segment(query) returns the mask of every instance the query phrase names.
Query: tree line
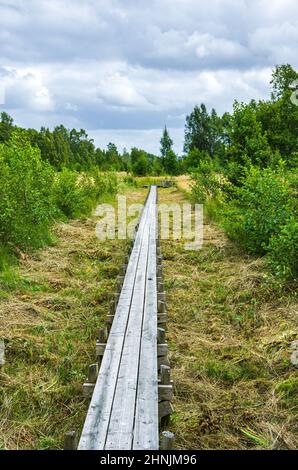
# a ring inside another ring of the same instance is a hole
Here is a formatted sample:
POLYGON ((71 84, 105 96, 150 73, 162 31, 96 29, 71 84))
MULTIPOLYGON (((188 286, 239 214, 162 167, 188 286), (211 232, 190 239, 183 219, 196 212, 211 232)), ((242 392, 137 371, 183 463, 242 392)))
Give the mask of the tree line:
MULTIPOLYGON (((67 129, 63 124, 55 127, 53 131, 43 126, 39 131, 35 129, 22 129, 31 143, 32 147, 39 149, 43 161, 50 163, 55 170, 60 171, 65 167, 74 171, 88 171, 95 167, 102 171, 107 171, 128 172, 138 176, 144 176, 150 174, 158 176, 165 173, 176 174, 178 171, 176 163, 177 158, 172 150, 164 152, 161 158, 142 149, 134 148, 129 152, 124 148, 121 154, 114 143, 109 143, 106 149, 97 148, 94 143, 85 130, 67 129)), ((20 128, 14 124, 13 118, 3 111, 0 116, 0 143, 4 143, 8 142, 14 131, 20 128)), ((171 149, 173 143, 169 137, 169 144, 167 148, 171 149)))
MULTIPOLYGON (((132 173, 138 176, 167 174, 176 175, 191 171, 207 156, 223 165, 228 166, 237 173, 241 172, 237 165, 244 165, 248 162, 265 167, 271 164, 273 160, 283 159, 289 166, 297 164, 298 115, 298 107, 291 102, 290 98, 293 91, 290 86, 298 75, 290 65, 280 65, 275 68, 272 75, 272 91, 270 100, 252 101, 248 103, 235 102, 232 113, 227 112, 220 116, 214 108, 209 112, 204 103, 195 106, 192 112, 186 118, 185 131, 184 154, 179 156, 173 151, 173 142, 165 126, 160 143, 160 156, 152 154, 142 149, 132 148, 130 152, 125 149, 120 153, 115 144, 109 143, 106 149, 97 148, 85 130, 68 129, 61 125, 55 127, 53 131, 44 126, 39 130, 27 128, 26 133, 33 147, 39 148, 43 160, 48 162, 58 171, 64 168, 80 171, 90 170, 94 166, 103 171, 123 171, 132 173)), ((0 119, 0 143, 7 142, 16 127, 11 116, 2 111, 0 119)), ((241 176, 235 173, 235 178, 241 176)))
POLYGON ((298 78, 297 72, 288 64, 277 66, 273 71, 271 83, 272 90, 270 99, 244 103, 234 102, 233 113, 226 113, 221 117, 213 110, 209 113, 204 104, 195 107, 192 113, 187 117, 185 131, 185 156, 183 160, 184 170, 191 174, 192 182, 192 196, 195 202, 204 204, 205 216, 214 220, 223 227, 229 237, 253 255, 264 256, 273 274, 273 284, 280 287, 286 281, 296 283, 298 279, 298 191, 298 106, 293 98, 295 82, 298 78))
POLYGON ((184 151, 185 151, 184 170, 194 168, 207 156, 223 165, 232 167, 238 165, 246 166, 248 162, 259 166, 263 168, 269 166, 275 161, 282 159, 289 168, 297 165, 298 135, 298 108, 291 100, 292 90, 291 85, 298 77, 297 72, 289 65, 281 65, 274 69, 271 82, 272 88, 271 99, 258 101, 252 100, 248 104, 235 101, 232 114, 227 112, 222 116, 218 116, 214 108, 209 114, 205 105, 196 106, 190 115, 186 118, 184 151))

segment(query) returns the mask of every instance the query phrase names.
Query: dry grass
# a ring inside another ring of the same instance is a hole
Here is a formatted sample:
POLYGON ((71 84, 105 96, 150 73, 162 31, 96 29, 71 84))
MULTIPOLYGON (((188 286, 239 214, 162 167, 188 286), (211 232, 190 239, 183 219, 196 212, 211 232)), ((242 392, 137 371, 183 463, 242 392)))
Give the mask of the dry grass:
MULTIPOLYGON (((82 384, 85 380, 88 365, 95 361, 95 343, 98 329, 102 326, 108 312, 108 303, 114 291, 116 277, 127 251, 126 241, 113 240, 102 242, 95 237, 96 218, 90 217, 89 219, 73 221, 66 224, 60 224, 55 228, 56 244, 23 259, 18 270, 13 270, 8 279, 0 278, 0 338, 5 338, 6 350, 6 365, 0 369, 0 449, 52 449, 61 448, 65 431, 74 429, 80 432, 86 415, 88 404, 82 397, 82 384)), ((129 202, 142 202, 145 196, 146 190, 129 193, 129 202)))
MULTIPOLYGON (((165 275, 170 321, 168 331, 175 386, 175 414, 172 420, 172 428, 176 435, 176 447, 182 449, 297 449, 297 393, 298 389, 297 370, 290 362, 291 342, 297 338, 297 300, 294 294, 277 294, 266 287, 263 260, 250 258, 231 244, 216 226, 209 224, 204 226, 204 245, 202 250, 195 252, 184 251, 183 241, 163 241, 162 245, 165 262, 165 275)), ((160 190, 159 199, 161 203, 183 201, 183 197, 178 190, 160 190)))
POLYGON ((182 175, 175 178, 177 186, 180 190, 185 191, 190 191, 191 183, 191 177, 188 175, 182 175))
MULTIPOLYGON (((205 244, 199 252, 184 251, 184 241, 162 241, 165 260, 165 277, 170 320, 168 334, 175 385, 175 412, 171 425, 176 435, 176 446, 180 449, 292 449, 297 447, 297 371, 290 362, 290 343, 297 338, 297 301, 291 293, 277 294, 265 286, 263 261, 253 259, 238 251, 213 224, 204 226, 205 244)), ((23 260, 19 269, 3 282, 0 291, 0 336, 6 339, 6 364, 0 371, 0 447, 7 449, 36 449, 61 448, 64 431, 74 429, 80 431, 86 414, 87 404, 82 398, 81 391, 88 364, 94 362, 94 348, 97 331, 102 325, 108 311, 108 303, 121 262, 126 253, 126 243, 118 240, 101 242, 94 237, 95 218, 90 218, 56 226, 57 243, 23 260)), ((159 190, 159 202, 185 202, 185 194, 175 189, 159 190)), ((146 193, 142 188, 128 192, 129 202, 142 202, 146 193)))

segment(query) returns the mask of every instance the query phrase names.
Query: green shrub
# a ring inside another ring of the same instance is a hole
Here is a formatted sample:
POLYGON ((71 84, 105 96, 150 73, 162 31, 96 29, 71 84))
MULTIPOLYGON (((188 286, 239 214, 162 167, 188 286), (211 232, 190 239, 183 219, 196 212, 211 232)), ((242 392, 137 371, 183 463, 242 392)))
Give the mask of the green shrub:
POLYGON ((199 162, 197 168, 192 175, 192 196, 195 202, 199 203, 203 203, 211 198, 218 198, 223 196, 223 186, 226 184, 221 174, 217 173, 214 162, 210 159, 206 159, 199 162))
POLYGON ((50 237, 49 228, 52 223, 56 213, 52 195, 54 172, 50 165, 42 161, 39 150, 32 147, 24 131, 16 130, 8 142, 0 145, 0 241, 5 245, 16 245, 22 248, 38 247, 49 241, 50 237))
POLYGON ((277 277, 285 280, 295 278, 297 279, 298 275, 298 222, 292 217, 285 226, 282 227, 278 236, 271 237, 268 248, 269 257, 268 255, 269 264, 277 277))
POLYGON ((92 188, 91 183, 87 184, 85 177, 74 171, 68 169, 64 169, 56 175, 54 187, 54 197, 55 203, 61 212, 68 218, 74 218, 81 215, 85 215, 91 211, 93 205, 92 188))
POLYGON ((97 170, 91 174, 93 179, 94 179, 95 191, 94 195, 98 201, 102 196, 107 195, 112 195, 116 194, 118 190, 118 186, 119 182, 116 173, 112 172, 108 172, 102 173, 97 170))
POLYGON ((137 182, 136 178, 132 177, 134 176, 129 175, 125 175, 123 179, 123 183, 128 186, 137 187, 137 182))
POLYGON ((237 198, 226 213, 224 226, 229 236, 244 245, 249 252, 262 255, 267 252, 269 243, 272 237, 278 237, 281 229, 287 223, 294 213, 294 204, 289 184, 284 177, 282 173, 271 169, 262 169, 251 167, 247 172, 243 185, 236 191, 237 198))
POLYGON ((89 214, 103 195, 108 194, 114 195, 117 191, 118 185, 117 176, 112 173, 101 173, 98 171, 94 171, 91 173, 78 173, 68 169, 64 169, 56 175, 54 186, 54 201, 60 211, 69 218, 74 218, 87 215, 89 214))

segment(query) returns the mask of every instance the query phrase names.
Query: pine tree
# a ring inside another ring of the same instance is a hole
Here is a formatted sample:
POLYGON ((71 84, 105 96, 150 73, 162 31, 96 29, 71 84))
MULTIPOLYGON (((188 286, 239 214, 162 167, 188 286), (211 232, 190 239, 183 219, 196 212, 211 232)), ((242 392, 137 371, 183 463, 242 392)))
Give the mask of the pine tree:
POLYGON ((172 139, 171 139, 166 126, 165 126, 162 137, 160 141, 161 146, 160 150, 161 154, 161 157, 163 160, 172 149, 173 143, 172 139))

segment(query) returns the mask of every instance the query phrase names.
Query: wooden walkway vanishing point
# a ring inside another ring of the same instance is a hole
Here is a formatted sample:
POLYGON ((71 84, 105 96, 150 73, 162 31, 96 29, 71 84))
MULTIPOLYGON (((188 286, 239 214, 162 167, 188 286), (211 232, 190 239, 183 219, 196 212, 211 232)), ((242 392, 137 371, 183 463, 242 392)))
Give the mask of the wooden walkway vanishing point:
POLYGON ((162 263, 158 235, 157 187, 151 186, 145 206, 139 222, 128 263, 124 267, 114 307, 111 313, 108 339, 102 329, 96 346, 98 362, 89 367, 88 382, 84 384, 84 395, 92 397, 78 447, 70 442, 75 439, 74 433, 68 433, 65 437, 65 448, 83 450, 151 450, 171 448, 173 434, 166 432, 162 433, 160 445, 159 435, 172 411, 172 384, 165 340, 165 328, 167 317, 162 272, 162 263))

